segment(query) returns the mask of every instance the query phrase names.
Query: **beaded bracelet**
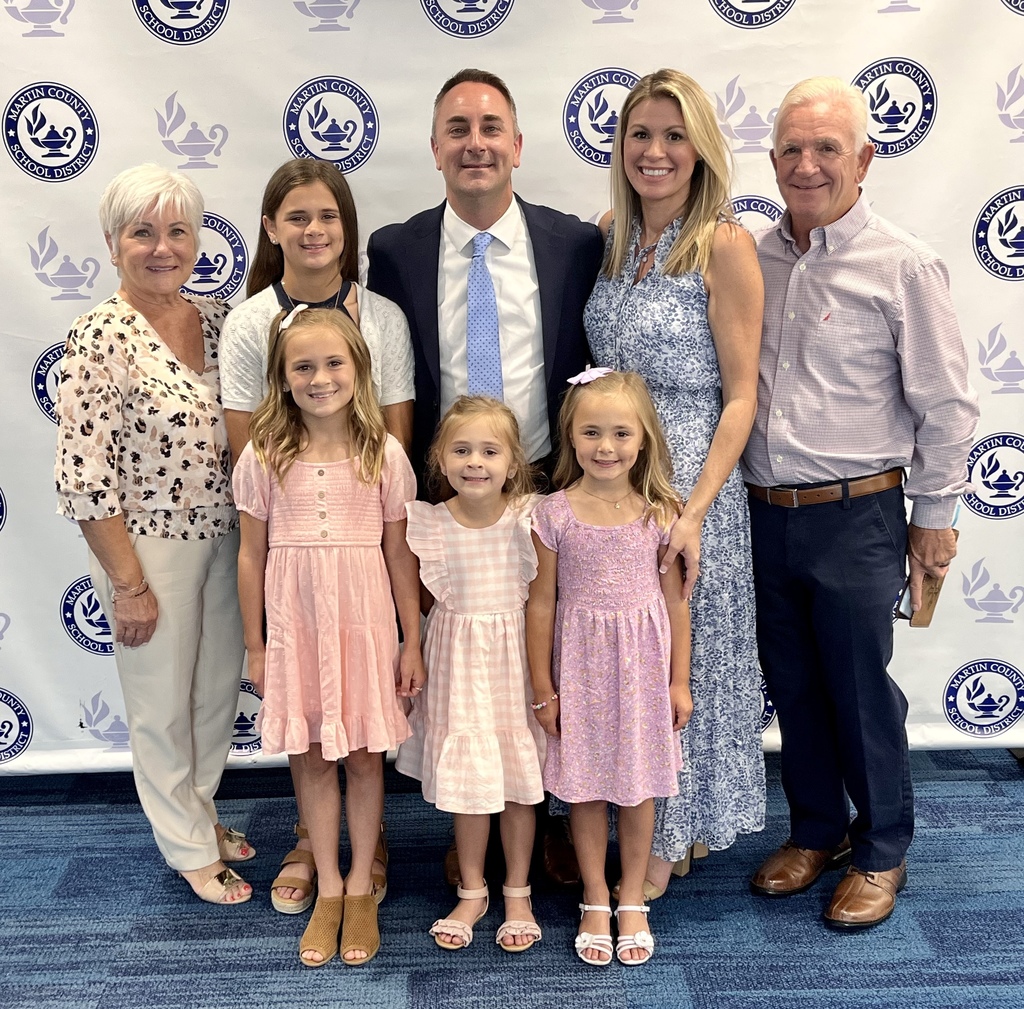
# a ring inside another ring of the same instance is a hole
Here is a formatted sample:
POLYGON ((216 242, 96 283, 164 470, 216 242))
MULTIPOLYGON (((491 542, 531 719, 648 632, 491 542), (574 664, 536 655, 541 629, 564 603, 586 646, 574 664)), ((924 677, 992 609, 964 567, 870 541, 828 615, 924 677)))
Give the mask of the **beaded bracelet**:
POLYGON ((559 699, 559 694, 554 692, 549 699, 538 703, 531 703, 530 707, 535 711, 541 710, 547 707, 550 702, 559 699))
POLYGON ((137 597, 143 595, 150 589, 147 581, 144 577, 139 585, 133 588, 124 590, 113 590, 111 597, 112 602, 118 602, 122 600, 137 597))

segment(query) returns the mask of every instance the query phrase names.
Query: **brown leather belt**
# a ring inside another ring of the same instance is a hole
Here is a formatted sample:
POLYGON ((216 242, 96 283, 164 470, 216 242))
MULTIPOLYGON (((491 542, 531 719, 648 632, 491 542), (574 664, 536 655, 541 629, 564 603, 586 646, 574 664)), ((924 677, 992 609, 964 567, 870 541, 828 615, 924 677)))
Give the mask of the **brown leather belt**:
POLYGON ((902 484, 903 469, 895 469, 879 474, 810 488, 763 487, 750 484, 746 485, 750 495, 761 501, 781 507, 791 508, 843 500, 843 482, 847 485, 847 497, 852 498, 881 492, 902 484))

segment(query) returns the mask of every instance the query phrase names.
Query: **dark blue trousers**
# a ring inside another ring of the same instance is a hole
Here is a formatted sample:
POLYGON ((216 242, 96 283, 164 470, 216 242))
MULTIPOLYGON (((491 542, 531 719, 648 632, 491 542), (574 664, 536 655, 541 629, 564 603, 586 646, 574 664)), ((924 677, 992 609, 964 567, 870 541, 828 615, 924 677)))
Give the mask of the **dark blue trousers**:
POLYGON ((800 848, 825 849, 837 845, 849 831, 855 867, 878 872, 899 866, 913 835, 913 799, 905 724, 907 700, 886 671, 893 649, 892 608, 905 576, 907 530, 902 487, 895 487, 877 494, 789 509, 750 499, 750 508, 759 654, 769 693, 777 711, 782 737, 782 783, 790 806, 792 839, 800 848), (857 811, 850 824, 849 801, 857 811))

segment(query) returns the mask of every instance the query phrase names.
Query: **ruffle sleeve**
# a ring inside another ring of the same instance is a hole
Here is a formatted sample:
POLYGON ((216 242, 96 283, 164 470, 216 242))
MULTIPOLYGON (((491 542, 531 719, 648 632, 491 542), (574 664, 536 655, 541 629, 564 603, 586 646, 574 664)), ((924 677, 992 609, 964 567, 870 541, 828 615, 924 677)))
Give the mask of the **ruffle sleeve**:
POLYGON ((265 470, 256 457, 251 442, 248 442, 240 456, 232 477, 232 488, 236 508, 260 521, 267 521, 269 513, 270 493, 270 473, 265 470))
POLYGON ((530 583, 535 579, 538 571, 538 562, 535 546, 531 535, 533 510, 542 498, 538 495, 531 495, 528 499, 516 506, 514 536, 519 562, 519 575, 520 597, 525 603, 528 596, 530 583))
POLYGON ((383 521, 388 522, 398 522, 406 519, 406 504, 416 498, 416 478, 408 458, 400 443, 389 433, 385 445, 385 459, 381 477, 381 499, 383 510, 383 521))
POLYGON ((405 507, 408 518, 406 537, 410 548, 420 561, 420 581, 441 605, 451 594, 452 590, 442 535, 440 508, 445 508, 444 504, 434 506, 422 501, 409 501, 405 507))
POLYGON ((544 546, 557 553, 561 536, 564 529, 565 508, 564 493, 560 491, 555 494, 542 499, 532 511, 532 529, 538 536, 544 546))

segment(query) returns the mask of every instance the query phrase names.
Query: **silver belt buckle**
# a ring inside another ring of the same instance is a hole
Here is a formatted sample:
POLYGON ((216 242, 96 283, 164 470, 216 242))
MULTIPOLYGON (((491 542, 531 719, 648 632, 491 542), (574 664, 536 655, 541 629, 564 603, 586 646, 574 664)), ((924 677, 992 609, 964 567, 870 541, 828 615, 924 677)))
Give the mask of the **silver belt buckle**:
POLYGON ((769 488, 769 502, 774 505, 789 508, 799 508, 798 491, 796 488, 769 488), (791 495, 789 500, 784 499, 778 501, 772 500, 772 495, 786 495, 791 495))

